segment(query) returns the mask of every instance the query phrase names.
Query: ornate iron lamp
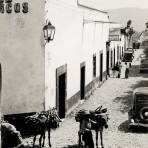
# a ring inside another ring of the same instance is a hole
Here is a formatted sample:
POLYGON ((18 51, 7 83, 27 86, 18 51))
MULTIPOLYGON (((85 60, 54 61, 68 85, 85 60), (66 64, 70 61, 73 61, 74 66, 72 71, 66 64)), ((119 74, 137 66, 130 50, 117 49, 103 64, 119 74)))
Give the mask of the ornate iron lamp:
POLYGON ((45 41, 49 43, 51 41, 54 39, 55 32, 55 28, 51 23, 50 21, 47 23, 46 24, 43 28, 45 41))

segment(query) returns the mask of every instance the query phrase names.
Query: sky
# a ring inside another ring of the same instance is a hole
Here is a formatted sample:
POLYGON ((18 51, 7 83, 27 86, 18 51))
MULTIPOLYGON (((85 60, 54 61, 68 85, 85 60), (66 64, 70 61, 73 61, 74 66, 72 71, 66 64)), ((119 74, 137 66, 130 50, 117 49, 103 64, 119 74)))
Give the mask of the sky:
POLYGON ((148 0, 79 0, 82 1, 87 4, 98 8, 99 9, 103 10, 112 9, 122 8, 129 7, 143 8, 147 8, 148 10, 148 0))

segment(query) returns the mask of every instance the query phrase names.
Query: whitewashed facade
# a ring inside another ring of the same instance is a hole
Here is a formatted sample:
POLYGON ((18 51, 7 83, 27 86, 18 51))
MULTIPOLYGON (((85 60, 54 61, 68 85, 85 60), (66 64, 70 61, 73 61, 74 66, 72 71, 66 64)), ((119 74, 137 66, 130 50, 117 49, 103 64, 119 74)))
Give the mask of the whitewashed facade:
POLYGON ((89 92, 94 86, 95 81, 99 86, 106 78, 106 42, 108 41, 109 29, 109 23, 108 14, 105 12, 85 6, 75 0, 71 1, 65 0, 51 0, 46 2, 45 12, 46 14, 45 20, 50 20, 52 24, 56 27, 56 31, 54 40, 45 46, 45 79, 46 87, 45 94, 46 110, 51 106, 56 106, 59 112, 61 112, 60 117, 64 117, 79 101, 83 99, 87 96, 89 92), (101 52, 103 56, 102 61, 102 80, 99 79, 100 75, 100 56, 101 52), (93 56, 94 58, 94 62, 96 66, 93 68, 93 56), (93 75, 93 69, 96 69, 96 73, 95 71, 93 75), (64 85, 61 89, 60 83, 64 85), (62 80, 62 75, 63 77, 64 80, 62 80))

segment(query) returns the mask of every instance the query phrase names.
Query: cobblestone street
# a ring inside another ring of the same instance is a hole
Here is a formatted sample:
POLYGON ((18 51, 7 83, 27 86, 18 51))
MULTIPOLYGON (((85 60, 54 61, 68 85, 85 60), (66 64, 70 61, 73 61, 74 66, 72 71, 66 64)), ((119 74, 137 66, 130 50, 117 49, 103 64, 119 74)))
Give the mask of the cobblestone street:
MULTIPOLYGON (((128 111, 130 107, 130 105, 132 94, 133 89, 140 86, 148 86, 148 74, 140 74, 138 69, 139 61, 139 51, 136 51, 136 53, 134 61, 131 69, 130 70, 130 75, 129 79, 127 79, 109 78, 100 88, 97 88, 87 101, 86 99, 85 102, 81 104, 72 112, 70 116, 65 119, 61 124, 60 128, 55 131, 52 131, 51 135, 51 139, 52 147, 55 148, 77 148, 78 138, 77 131, 78 133, 79 124, 75 120, 74 116, 77 111, 81 109, 85 109, 90 110, 96 109, 99 105, 103 105, 103 107, 107 107, 110 119, 109 122, 109 128, 104 130, 104 142, 105 148, 147 148, 148 146, 148 133, 146 132, 139 131, 135 132, 130 131, 128 128, 128 111)), ((46 140, 46 145, 48 142, 48 140, 46 140)), ((95 132, 94 134, 93 132, 94 136, 95 138, 95 132)))

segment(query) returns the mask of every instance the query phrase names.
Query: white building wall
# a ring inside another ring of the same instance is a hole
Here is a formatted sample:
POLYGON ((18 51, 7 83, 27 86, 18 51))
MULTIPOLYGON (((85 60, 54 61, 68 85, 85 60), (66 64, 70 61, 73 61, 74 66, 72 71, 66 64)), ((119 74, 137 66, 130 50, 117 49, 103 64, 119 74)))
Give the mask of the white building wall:
POLYGON ((86 66, 86 74, 85 85, 89 84, 93 79, 93 54, 96 54, 97 72, 97 77, 99 74, 99 51, 102 50, 104 51, 104 72, 106 69, 106 55, 105 57, 106 51, 106 42, 108 38, 109 28, 105 25, 101 23, 96 23, 92 22, 83 24, 83 19, 106 21, 108 21, 108 15, 100 12, 95 12, 86 8, 82 8, 77 6, 77 0, 73 1, 63 0, 51 0, 46 2, 46 15, 45 19, 49 19, 54 26, 56 27, 56 31, 54 40, 46 44, 46 48, 45 50, 46 54, 45 61, 45 74, 46 90, 45 94, 46 110, 50 106, 56 106, 56 68, 61 66, 67 64, 67 99, 71 98, 75 94, 80 91, 80 63, 85 62, 86 66))
POLYGON ((93 45, 94 39, 94 24, 92 23, 87 23, 89 24, 84 24, 84 28, 83 41, 83 48, 82 46, 83 54, 81 56, 81 62, 84 62, 85 60, 86 64, 86 85, 92 81, 92 76, 93 78, 92 71, 92 65, 93 65, 92 61, 93 57, 93 53, 95 53, 93 45))
POLYGON ((100 51, 101 51, 103 47, 102 48, 103 42, 103 37, 102 39, 103 33, 103 29, 102 31, 103 25, 102 23, 96 23, 95 39, 95 43, 96 55, 96 75, 99 76, 100 74, 100 51))
POLYGON ((50 18, 51 23, 56 27, 55 39, 51 42, 48 44, 46 44, 46 62, 45 60, 46 68, 45 80, 46 84, 46 93, 45 91, 46 99, 46 108, 48 108, 48 106, 55 106, 56 100, 55 102, 56 94, 56 68, 57 68, 63 65, 67 64, 67 98, 69 98, 80 90, 80 55, 81 47, 82 33, 83 21, 82 23, 83 18, 82 14, 72 5, 69 5, 69 3, 62 3, 62 1, 59 1, 55 3, 55 1, 48 1, 46 5, 46 9, 48 9, 48 14, 47 12, 46 18, 50 18))
MULTIPOLYGON (((84 18, 86 23, 84 25, 84 30, 83 50, 85 53, 85 55, 87 62, 86 66, 87 64, 86 70, 87 68, 86 75, 87 73, 86 85, 90 83, 92 81, 93 77, 93 68, 92 64, 93 54, 96 54, 96 76, 99 76, 100 72, 100 51, 103 51, 103 72, 107 71, 106 70, 106 41, 108 41, 109 29, 109 23, 107 23, 109 21, 108 18, 107 14, 102 13, 97 11, 88 10, 84 8, 84 18), (104 21, 105 23, 103 23, 104 21)), ((83 59, 83 58, 84 57, 80 58, 83 59)))

